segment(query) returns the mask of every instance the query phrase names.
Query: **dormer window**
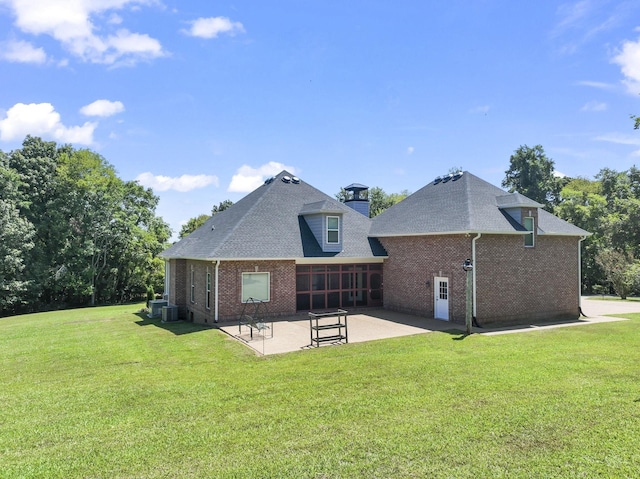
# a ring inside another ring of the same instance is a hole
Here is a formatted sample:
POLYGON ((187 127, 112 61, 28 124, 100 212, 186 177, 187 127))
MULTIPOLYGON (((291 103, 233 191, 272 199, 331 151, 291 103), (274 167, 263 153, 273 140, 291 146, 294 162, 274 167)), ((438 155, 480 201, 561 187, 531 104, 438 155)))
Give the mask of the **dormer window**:
POLYGON ((523 224, 524 228, 529 232, 524 235, 524 247, 534 247, 535 239, 534 234, 535 222, 534 217, 523 217, 523 224))
POLYGON ((327 244, 339 244, 339 224, 340 220, 338 216, 327 216, 327 234, 326 239, 327 237, 327 244))

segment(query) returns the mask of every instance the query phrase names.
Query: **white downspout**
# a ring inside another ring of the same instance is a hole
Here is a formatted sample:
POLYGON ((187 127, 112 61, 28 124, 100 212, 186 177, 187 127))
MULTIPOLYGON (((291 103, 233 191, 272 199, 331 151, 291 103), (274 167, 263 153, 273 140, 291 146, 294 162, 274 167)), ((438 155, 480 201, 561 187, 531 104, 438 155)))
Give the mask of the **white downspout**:
POLYGON ((220 260, 216 260, 215 269, 215 278, 214 280, 215 284, 214 288, 215 294, 214 292, 215 297, 214 304, 214 322, 217 323, 219 319, 219 270, 220 260))
POLYGON ((473 284, 472 287, 473 309, 473 319, 477 318, 477 309, 476 305, 477 303, 476 298, 477 300, 476 289, 476 276, 477 272, 476 259, 476 242, 482 235, 482 233, 478 233, 477 236, 472 239, 472 262, 473 266, 472 273, 473 284))
POLYGON ((578 249, 578 297, 579 315, 584 316, 581 307, 581 285, 582 287, 581 281, 582 277, 581 270, 581 251, 582 243, 588 236, 583 236, 579 238, 578 249))

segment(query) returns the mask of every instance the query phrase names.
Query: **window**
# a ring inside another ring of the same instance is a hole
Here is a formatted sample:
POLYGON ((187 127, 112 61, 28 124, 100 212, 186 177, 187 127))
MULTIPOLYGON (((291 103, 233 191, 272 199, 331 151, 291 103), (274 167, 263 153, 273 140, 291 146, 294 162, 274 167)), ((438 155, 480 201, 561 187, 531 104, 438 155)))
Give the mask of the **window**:
POLYGON ((190 296, 190 300, 192 303, 195 302, 195 272, 192 266, 191 271, 191 283, 190 296))
POLYGON ((251 298, 262 301, 270 301, 270 273, 266 272, 242 273, 242 302, 247 302, 251 298))
POLYGON ((206 304, 206 309, 210 309, 211 286, 211 273, 207 271, 206 278, 206 300, 205 298, 206 304))
POLYGON ((526 230, 530 232, 530 233, 525 234, 524 243, 525 247, 534 247, 534 231, 535 223, 533 217, 524 217, 523 224, 526 230))
POLYGON ((339 243, 339 217, 335 216, 327 216, 327 243, 331 244, 335 244, 339 243))

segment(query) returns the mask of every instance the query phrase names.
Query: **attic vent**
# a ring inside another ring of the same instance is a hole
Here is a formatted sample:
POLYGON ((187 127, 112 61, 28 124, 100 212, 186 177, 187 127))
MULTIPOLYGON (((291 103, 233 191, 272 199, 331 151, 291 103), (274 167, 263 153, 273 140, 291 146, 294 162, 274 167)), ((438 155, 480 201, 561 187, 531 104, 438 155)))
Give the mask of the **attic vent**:
POLYGON ((433 184, 435 185, 441 182, 442 180, 443 179, 439 176, 434 179, 433 184))
POLYGON ((287 176, 283 176, 282 179, 282 181, 286 183, 290 183, 291 181, 291 177, 287 176))
POLYGON ((463 174, 463 172, 461 171, 459 171, 455 173, 452 178, 452 181, 457 181, 463 174))
POLYGON ((301 183, 300 182, 300 179, 298 177, 294 176, 291 179, 292 183, 297 184, 301 183))
POLYGON ((269 184, 274 181, 275 177, 272 176, 272 177, 267 178, 264 183, 265 184, 269 184))
POLYGON ((452 179, 453 175, 450 174, 450 175, 445 176, 442 180, 443 183, 445 183, 452 179))

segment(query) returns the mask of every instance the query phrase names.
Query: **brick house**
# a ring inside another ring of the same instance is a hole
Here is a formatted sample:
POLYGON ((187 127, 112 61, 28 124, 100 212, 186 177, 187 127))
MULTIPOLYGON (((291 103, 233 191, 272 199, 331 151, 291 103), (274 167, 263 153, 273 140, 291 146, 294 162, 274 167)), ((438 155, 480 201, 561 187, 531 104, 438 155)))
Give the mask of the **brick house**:
POLYGON ((344 204, 284 171, 224 211, 210 218, 203 226, 162 253, 166 263, 165 294, 170 303, 178 306, 182 318, 205 323, 237 319, 249 297, 265 301, 269 315, 291 315, 301 312, 380 307, 464 324, 466 305, 466 273, 461 266, 466 258, 473 262, 473 315, 480 325, 521 323, 536 320, 576 319, 580 312, 580 243, 588 233, 543 210, 541 205, 519 194, 510 194, 467 172, 439 178, 375 218, 369 219, 365 185, 353 184, 346 188, 349 198, 344 204))

